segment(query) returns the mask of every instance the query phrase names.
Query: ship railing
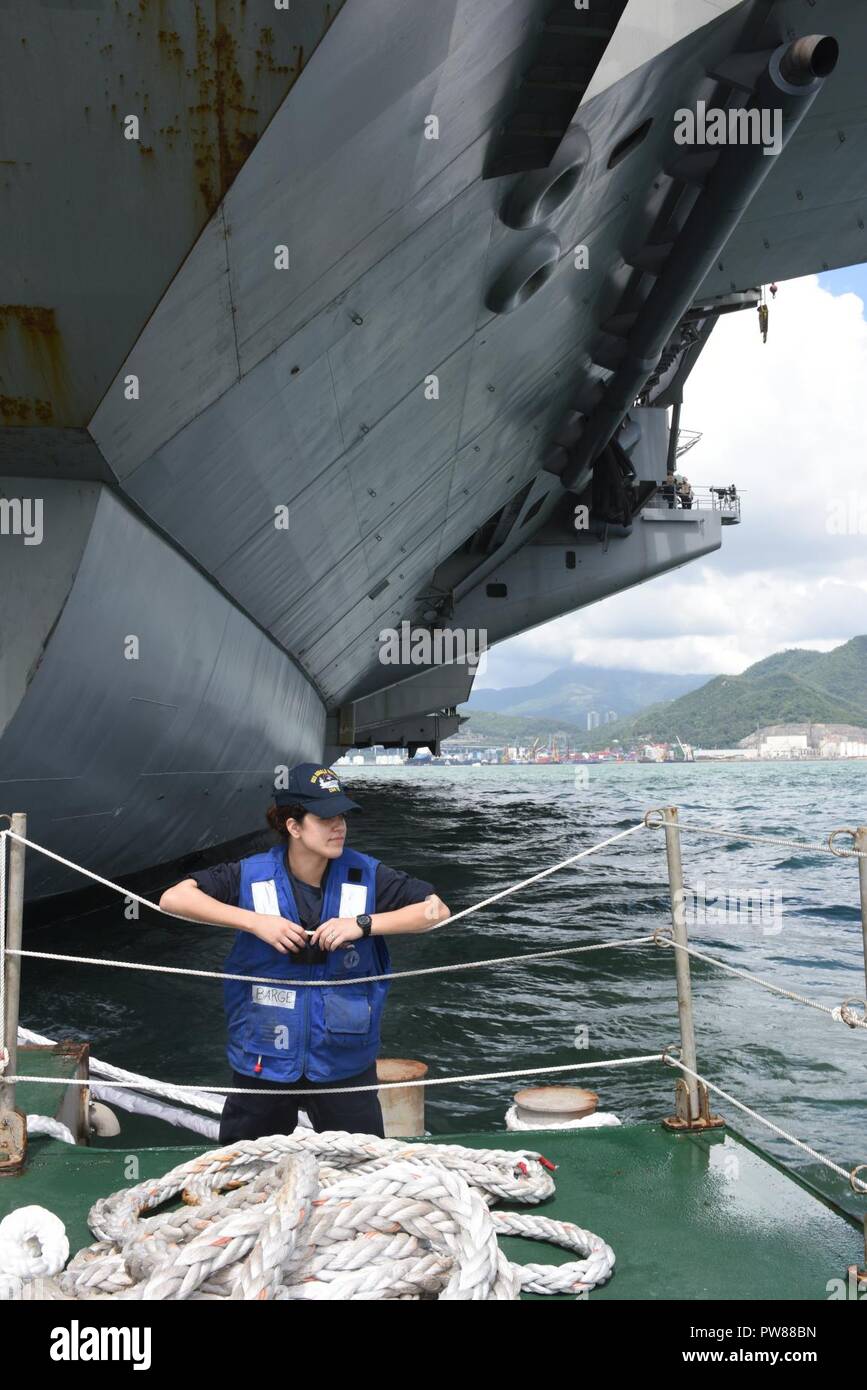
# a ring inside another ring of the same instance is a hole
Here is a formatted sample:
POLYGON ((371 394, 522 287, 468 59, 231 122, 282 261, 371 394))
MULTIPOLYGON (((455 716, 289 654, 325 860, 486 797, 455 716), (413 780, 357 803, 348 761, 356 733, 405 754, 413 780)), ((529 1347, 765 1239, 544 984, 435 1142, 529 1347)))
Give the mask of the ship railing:
POLYGON ((693 487, 687 506, 677 491, 673 498, 664 494, 661 485, 641 510, 669 511, 678 514, 682 512, 691 513, 711 512, 719 514, 722 524, 730 525, 739 523, 741 519, 741 493, 732 486, 709 486, 693 487))
MULTIPOLYGON (((867 826, 836 829, 819 842, 681 821, 676 806, 650 809, 642 820, 430 926, 438 931, 641 832, 664 832, 672 924, 635 937, 387 973, 390 981, 560 958, 588 953, 650 945, 674 951, 680 1041, 657 1052, 604 1060, 382 1083, 353 1089, 384 1091, 396 1087, 450 1085, 575 1073, 655 1063, 677 1068, 674 1114, 663 1119, 663 1125, 673 1131, 692 1132, 719 1128, 726 1122, 711 1112, 709 1094, 717 1095, 842 1178, 857 1195, 867 1195, 867 1162, 844 1168, 701 1074, 697 1058, 690 962, 696 960, 821 1013, 855 1033, 867 1032, 867 984, 864 998, 849 997, 835 1004, 823 1003, 696 949, 689 941, 681 846, 683 832, 713 837, 731 846, 746 843, 764 844, 789 854, 792 849, 854 860, 858 867, 864 973, 867 983, 867 826)), ((24 859, 26 847, 154 912, 202 927, 202 921, 184 918, 27 838, 25 814, 1 817, 10 824, 0 831, 0 1006, 3 1023, 3 1047, 0 1053, 0 1175, 21 1170, 26 1156, 28 1118, 15 1109, 15 1085, 20 1082, 89 1086, 89 1079, 17 1074, 17 1058, 21 963, 25 957, 181 976, 281 985, 284 979, 31 950, 23 948, 24 859)), ((257 1088, 178 1084, 129 1074, 130 1079, 112 1079, 113 1086, 185 1100, 213 1111, 212 1095, 259 1093, 257 1088)), ((293 979, 293 987, 333 988, 383 979, 382 975, 344 979, 293 979)), ((864 1216, 864 1269, 856 1271, 860 1286, 867 1292, 867 1211, 864 1216)), ((304 1088, 274 1088, 274 1094, 310 1095, 304 1088)), ((339 1086, 316 1089, 328 1094, 349 1089, 339 1086)))

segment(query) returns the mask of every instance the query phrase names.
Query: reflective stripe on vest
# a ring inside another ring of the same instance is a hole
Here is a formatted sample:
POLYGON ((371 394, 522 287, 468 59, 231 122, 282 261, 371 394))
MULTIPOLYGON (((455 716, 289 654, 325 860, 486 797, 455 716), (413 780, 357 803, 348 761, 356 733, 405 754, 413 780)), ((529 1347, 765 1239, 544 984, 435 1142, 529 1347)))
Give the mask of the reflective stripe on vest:
MULTIPOLYGON (((291 952, 281 953, 252 933, 238 931, 224 966, 225 973, 266 976, 273 984, 226 980, 223 985, 228 1031, 228 1062, 237 1073, 288 1083, 303 1076, 315 1081, 336 1081, 362 1072, 374 1062, 379 1052, 381 1018, 389 986, 388 980, 329 988, 292 988, 292 981, 316 978, 350 979, 354 976, 385 974, 391 969, 389 953, 383 936, 363 938, 328 953, 327 962, 314 965, 297 964, 291 952)), ((329 862, 325 881, 321 921, 375 911, 376 859, 346 848, 338 859, 329 862)), ((241 860, 240 907, 300 922, 282 847, 241 860)))

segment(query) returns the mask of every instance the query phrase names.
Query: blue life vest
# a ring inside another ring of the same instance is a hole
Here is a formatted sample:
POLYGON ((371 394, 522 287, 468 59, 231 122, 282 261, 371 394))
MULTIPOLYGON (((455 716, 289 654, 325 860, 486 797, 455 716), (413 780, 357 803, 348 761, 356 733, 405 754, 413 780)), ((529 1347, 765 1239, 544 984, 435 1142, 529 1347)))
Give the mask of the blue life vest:
MULTIPOLYGON (((361 938, 327 953, 327 961, 309 966, 297 962, 290 951, 284 954, 250 932, 238 931, 224 966, 225 973, 263 976, 286 983, 271 985, 229 980, 223 981, 228 1030, 228 1060, 235 1072, 286 1083, 304 1076, 319 1082, 338 1081, 364 1071, 375 1061, 379 1050, 381 1018, 390 983, 388 979, 353 985, 292 988, 293 981, 316 979, 350 979, 355 976, 386 975, 390 968, 390 956, 383 936, 361 938)), ((345 848, 340 857, 327 865, 321 921, 375 912, 376 859, 345 848)), ((283 848, 241 859, 240 908, 269 912, 300 924, 283 848)))

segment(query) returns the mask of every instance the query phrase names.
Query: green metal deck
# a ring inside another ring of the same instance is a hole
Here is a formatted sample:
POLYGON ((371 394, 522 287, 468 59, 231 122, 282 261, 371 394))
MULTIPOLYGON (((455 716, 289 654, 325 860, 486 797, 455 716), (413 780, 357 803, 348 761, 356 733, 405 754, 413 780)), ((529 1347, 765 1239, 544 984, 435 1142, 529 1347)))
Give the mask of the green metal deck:
MULTIPOLYGON (((617 1262, 612 1280, 590 1294, 590 1299, 753 1300, 827 1300, 829 1280, 845 1279, 847 1266, 863 1259, 863 1243, 857 1224, 744 1138, 729 1130, 704 1134, 674 1135, 655 1122, 579 1131, 494 1132, 451 1135, 442 1142, 540 1152, 557 1165, 555 1197, 533 1210, 589 1228, 613 1246, 617 1262)), ((0 1216, 31 1202, 47 1207, 65 1221, 71 1252, 92 1241, 85 1217, 94 1200, 134 1181, 161 1174, 214 1144, 154 1147, 74 1147, 39 1136, 31 1141, 26 1172, 0 1181, 0 1216), (133 1154, 138 1158, 138 1172, 131 1176, 126 1165, 133 1154)), ((572 1255, 548 1244, 505 1237, 502 1247, 515 1262, 566 1263, 572 1255)))

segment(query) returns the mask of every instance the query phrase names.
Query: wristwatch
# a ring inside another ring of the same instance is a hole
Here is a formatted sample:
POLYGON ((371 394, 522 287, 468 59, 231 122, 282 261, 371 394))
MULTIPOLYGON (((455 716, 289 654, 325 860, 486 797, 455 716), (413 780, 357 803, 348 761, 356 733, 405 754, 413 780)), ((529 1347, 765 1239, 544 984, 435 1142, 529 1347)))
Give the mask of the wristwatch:
POLYGON ((372 928, 372 917, 368 914, 361 914, 356 917, 356 923, 361 929, 364 937, 370 937, 372 928))

